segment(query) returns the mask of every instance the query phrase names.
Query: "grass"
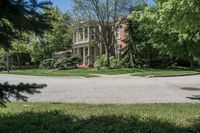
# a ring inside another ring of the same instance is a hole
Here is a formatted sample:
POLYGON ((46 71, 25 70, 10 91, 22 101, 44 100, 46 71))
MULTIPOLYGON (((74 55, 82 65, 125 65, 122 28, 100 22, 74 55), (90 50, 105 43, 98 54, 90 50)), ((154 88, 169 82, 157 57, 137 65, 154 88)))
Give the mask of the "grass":
POLYGON ((11 132, 19 133, 23 132, 32 133, 36 132, 39 133, 60 133, 64 132, 71 133, 69 132, 77 133, 75 132, 81 133, 85 132, 91 133, 95 132, 96 133, 119 133, 123 132, 130 133, 193 133, 199 133, 200 129, 200 104, 143 104, 121 105, 97 105, 75 104, 47 103, 11 103, 7 105, 7 108, 0 108, 0 132, 5 133, 13 133, 11 132))
POLYGON ((170 69, 144 69, 140 71, 133 74, 131 75, 136 76, 140 76, 144 77, 145 76, 149 76, 156 77, 156 76, 160 77, 165 76, 163 77, 168 76, 180 76, 189 75, 200 74, 200 73, 199 69, 182 68, 181 68, 174 68, 170 69))
MULTIPOLYGON (((101 70, 94 69, 90 68, 92 69, 81 69, 63 70, 53 70, 55 71, 47 70, 38 69, 34 70, 18 70, 10 71, 10 74, 22 75, 39 76, 76 76, 89 77, 93 77, 98 76, 98 74, 114 75, 123 74, 130 74, 133 76, 163 76, 182 75, 199 74, 199 69, 181 68, 163 69, 143 69, 129 68, 111 69, 99 69, 101 70)), ((0 72, 2 74, 6 74, 7 72, 3 71, 5 72, 0 72)))

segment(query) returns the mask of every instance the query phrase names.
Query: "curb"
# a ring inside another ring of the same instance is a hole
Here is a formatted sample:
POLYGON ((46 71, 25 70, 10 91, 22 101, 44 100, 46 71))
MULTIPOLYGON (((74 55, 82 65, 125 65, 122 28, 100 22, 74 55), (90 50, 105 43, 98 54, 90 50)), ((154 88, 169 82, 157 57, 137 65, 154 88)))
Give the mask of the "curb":
POLYGON ((162 76, 150 75, 149 75, 145 77, 150 78, 163 77, 174 77, 187 76, 200 75, 200 72, 196 73, 190 74, 181 74, 167 75, 160 75, 162 76))

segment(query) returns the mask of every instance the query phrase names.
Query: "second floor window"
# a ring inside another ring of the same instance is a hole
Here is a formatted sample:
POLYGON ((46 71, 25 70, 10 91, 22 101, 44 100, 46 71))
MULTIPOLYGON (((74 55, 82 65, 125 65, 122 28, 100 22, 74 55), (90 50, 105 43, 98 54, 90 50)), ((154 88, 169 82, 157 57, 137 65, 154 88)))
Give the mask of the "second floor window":
POLYGON ((120 28, 118 27, 115 31, 115 35, 116 39, 120 38, 120 28))
POLYGON ((89 38, 88 37, 88 28, 86 27, 84 31, 85 31, 84 35, 85 33, 85 39, 89 38))
POLYGON ((93 40, 97 39, 96 38, 95 28, 93 26, 91 29, 91 39, 93 40))
POLYGON ((79 32, 79 40, 83 40, 83 29, 80 29, 79 32))

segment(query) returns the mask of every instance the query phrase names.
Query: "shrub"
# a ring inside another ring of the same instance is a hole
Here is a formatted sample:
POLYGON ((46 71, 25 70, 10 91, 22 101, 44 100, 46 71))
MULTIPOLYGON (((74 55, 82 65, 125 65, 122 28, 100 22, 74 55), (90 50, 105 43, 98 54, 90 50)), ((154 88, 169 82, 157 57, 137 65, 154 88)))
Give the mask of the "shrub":
POLYGON ((69 58, 63 58, 59 60, 55 63, 55 68, 58 68, 59 70, 70 69, 75 68, 78 66, 75 66, 81 62, 81 59, 78 57, 71 57, 69 58))
POLYGON ((70 57, 70 59, 73 65, 74 64, 80 64, 82 60, 80 57, 72 56, 74 57, 70 57))
POLYGON ((41 62, 40 67, 40 68, 45 69, 53 69, 54 67, 55 62, 56 64, 56 60, 51 58, 52 59, 46 59, 41 62))
MULTIPOLYGON (((102 56, 98 56, 94 65, 96 67, 106 67, 107 65, 107 56, 105 55, 100 55, 102 56)), ((119 66, 118 60, 113 56, 111 56, 110 59, 110 66, 111 68, 115 68, 119 66)))
POLYGON ((40 68, 45 69, 57 69, 61 70, 75 68, 77 67, 75 66, 81 62, 81 59, 78 57, 71 57, 69 58, 62 58, 57 60, 53 59, 47 59, 42 62, 40 66, 40 68))

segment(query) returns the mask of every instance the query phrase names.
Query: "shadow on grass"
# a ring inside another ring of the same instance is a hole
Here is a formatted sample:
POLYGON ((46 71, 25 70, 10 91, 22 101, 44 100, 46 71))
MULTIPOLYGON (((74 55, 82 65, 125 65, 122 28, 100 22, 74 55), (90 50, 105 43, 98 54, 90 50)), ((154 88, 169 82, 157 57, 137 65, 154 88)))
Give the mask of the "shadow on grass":
POLYGON ((3 83, 0 83, 0 106, 6 107, 5 106, 5 104, 8 102, 10 102, 10 98, 13 98, 17 100, 27 101, 28 97, 24 95, 27 94, 32 95, 36 93, 40 93, 39 89, 41 89, 47 86, 46 84, 38 84, 34 83, 30 84, 20 83, 17 85, 12 84, 12 85, 7 82, 3 83))
POLYGON ((181 127, 177 126, 175 123, 164 120, 159 119, 152 117, 148 117, 136 115, 126 115, 120 116, 112 115, 108 115, 92 116, 84 118, 80 118, 75 116, 68 115, 58 111, 52 111, 50 112, 26 112, 18 114, 14 114, 10 115, 8 114, 0 115, 0 132, 4 133, 4 132, 8 133, 9 132, 38 133, 86 133, 84 132, 91 133, 196 133, 200 126, 200 123, 196 123, 197 128, 195 127, 191 128, 181 127), (196 128, 196 132, 194 129, 196 128))

